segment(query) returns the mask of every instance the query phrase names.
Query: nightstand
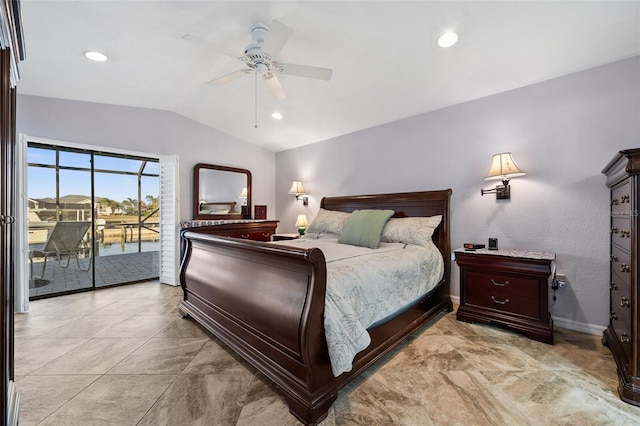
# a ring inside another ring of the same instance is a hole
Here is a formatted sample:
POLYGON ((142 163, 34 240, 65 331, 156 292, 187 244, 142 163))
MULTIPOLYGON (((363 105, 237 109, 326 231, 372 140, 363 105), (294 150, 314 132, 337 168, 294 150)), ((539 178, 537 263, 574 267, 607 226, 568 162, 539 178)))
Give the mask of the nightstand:
POLYGON ((555 253, 511 250, 491 250, 481 249, 474 251, 467 251, 461 248, 454 251, 457 263, 460 268, 460 305, 457 312, 457 319, 466 322, 478 322, 499 324, 524 334, 532 339, 553 345, 553 323, 548 308, 548 296, 549 278, 552 273, 555 257, 555 253))
POLYGON ((296 233, 291 233, 283 234, 285 233, 281 234, 273 234, 271 237, 271 241, 272 241, 292 240, 300 238, 300 235, 296 233))

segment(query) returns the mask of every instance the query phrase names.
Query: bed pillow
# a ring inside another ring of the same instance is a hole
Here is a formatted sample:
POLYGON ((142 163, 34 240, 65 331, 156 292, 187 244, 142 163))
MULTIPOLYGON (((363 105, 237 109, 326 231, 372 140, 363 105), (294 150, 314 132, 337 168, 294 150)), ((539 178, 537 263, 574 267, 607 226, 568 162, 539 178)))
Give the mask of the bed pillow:
POLYGON ((346 222, 342 233, 338 239, 338 243, 371 248, 376 249, 379 245, 383 229, 393 214, 394 210, 354 210, 349 218, 346 222))
POLYGON ((322 233, 326 233, 341 234, 343 230, 345 223, 349 218, 351 214, 349 213, 337 211, 333 211, 320 208, 318 213, 311 223, 306 229, 305 235, 311 234, 312 235, 316 235, 322 233))
POLYGON ((429 217, 417 217, 395 218, 390 219, 383 231, 381 239, 382 242, 398 242, 424 246, 431 243, 433 233, 440 223, 442 219, 442 214, 429 217))

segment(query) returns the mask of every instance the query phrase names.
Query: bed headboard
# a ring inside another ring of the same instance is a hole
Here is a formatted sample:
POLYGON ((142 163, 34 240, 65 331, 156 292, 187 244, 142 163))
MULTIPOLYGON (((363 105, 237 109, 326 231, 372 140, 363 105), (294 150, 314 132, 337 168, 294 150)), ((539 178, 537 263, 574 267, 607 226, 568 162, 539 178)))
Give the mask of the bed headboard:
POLYGON ((432 239, 442 254, 445 266, 444 280, 449 284, 451 267, 450 220, 450 199, 452 192, 451 188, 445 190, 398 193, 352 196, 326 197, 322 198, 320 207, 327 210, 350 212, 357 209, 390 209, 395 211, 394 218, 442 215, 442 221, 433 234, 432 239))

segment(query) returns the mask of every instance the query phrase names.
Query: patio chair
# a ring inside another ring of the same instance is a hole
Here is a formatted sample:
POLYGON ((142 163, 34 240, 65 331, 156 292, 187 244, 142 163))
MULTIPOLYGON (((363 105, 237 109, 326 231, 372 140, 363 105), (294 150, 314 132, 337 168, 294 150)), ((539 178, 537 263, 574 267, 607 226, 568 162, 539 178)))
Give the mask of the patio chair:
POLYGON ((59 264, 66 269, 69 265, 71 256, 75 257, 79 269, 83 271, 89 271, 92 259, 90 246, 88 247, 89 251, 89 264, 86 269, 81 267, 79 260, 79 256, 86 251, 87 246, 84 242, 84 238, 92 222, 57 222, 42 249, 37 249, 29 250, 29 257, 31 273, 32 277, 39 280, 43 279, 45 273, 48 257, 55 256, 59 264), (44 257, 44 261, 40 277, 35 277, 33 271, 33 259, 44 257), (64 256, 67 257, 66 264, 61 261, 64 256))

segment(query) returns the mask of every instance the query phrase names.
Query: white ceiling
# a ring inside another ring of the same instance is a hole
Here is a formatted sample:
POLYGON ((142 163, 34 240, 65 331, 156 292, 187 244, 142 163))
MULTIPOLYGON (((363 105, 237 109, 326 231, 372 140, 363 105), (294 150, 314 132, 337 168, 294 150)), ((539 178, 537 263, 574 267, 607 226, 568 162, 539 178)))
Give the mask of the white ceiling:
POLYGON ((567 74, 640 54, 640 2, 550 1, 517 2, 337 1, 88 1, 21 0, 27 55, 21 66, 19 93, 25 94, 158 109, 172 111, 274 152, 304 145, 567 74), (278 76, 289 97, 278 102, 261 83, 258 92, 258 129, 254 128, 254 80, 251 75, 217 88, 205 82, 245 67, 242 62, 181 40, 187 33, 209 41, 240 56, 251 39, 248 29, 257 22, 270 23, 273 18, 296 30, 278 57, 283 62, 333 68, 333 76, 330 82, 285 75, 278 76), (439 34, 451 29, 459 32, 460 40, 453 48, 443 49, 435 45, 439 34), (89 61, 82 55, 85 50, 99 50, 111 58, 102 64, 89 61), (279 122, 270 117, 275 109, 285 116, 279 122))

